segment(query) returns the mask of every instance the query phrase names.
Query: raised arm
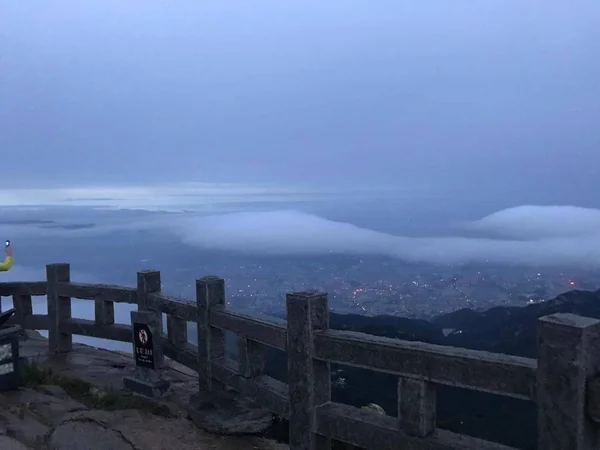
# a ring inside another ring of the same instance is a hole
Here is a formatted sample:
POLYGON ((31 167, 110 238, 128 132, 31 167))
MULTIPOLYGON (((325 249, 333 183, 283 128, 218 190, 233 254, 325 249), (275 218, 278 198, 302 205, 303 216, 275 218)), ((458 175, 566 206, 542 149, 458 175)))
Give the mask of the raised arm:
POLYGON ((13 265, 12 250, 10 246, 7 246, 5 250, 6 256, 4 260, 0 265, 0 272, 4 271, 8 271, 12 266, 13 265))

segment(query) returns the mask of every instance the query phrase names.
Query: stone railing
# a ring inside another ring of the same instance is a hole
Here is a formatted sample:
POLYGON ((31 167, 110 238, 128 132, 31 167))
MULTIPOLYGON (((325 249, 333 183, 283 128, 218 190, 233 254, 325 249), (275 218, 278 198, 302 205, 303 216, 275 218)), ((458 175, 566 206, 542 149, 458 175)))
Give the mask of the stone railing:
POLYGON ((200 391, 211 390, 214 383, 226 385, 243 395, 256 400, 261 406, 289 420, 289 437, 291 450, 330 449, 332 439, 370 449, 509 449, 502 445, 436 428, 436 385, 448 385, 537 402, 538 448, 545 450, 588 450, 599 447, 600 387, 596 377, 600 371, 600 321, 570 314, 555 314, 538 320, 538 360, 533 359, 380 337, 359 333, 329 329, 327 294, 310 292, 288 294, 286 298, 287 320, 249 315, 225 306, 224 280, 217 277, 204 277, 196 281, 196 301, 184 301, 162 294, 159 271, 138 272, 136 288, 70 282, 69 264, 47 265, 47 281, 0 283, 0 296, 12 296, 16 321, 28 329, 48 330, 50 351, 58 353, 71 351, 73 334, 131 342, 132 326, 114 323, 114 303, 138 304, 138 309, 166 313, 167 333, 160 338, 164 355, 198 372, 200 391), (330 362, 398 375, 398 418, 391 417, 331 401, 330 362), (288 367, 287 384, 265 375, 265 345, 287 351, 288 367), (95 320, 87 320, 71 317, 71 297, 95 301, 95 320), (238 338, 238 362, 225 357, 225 330, 235 333, 238 338), (48 315, 33 315, 31 297, 47 295, 48 315), (196 322, 198 330, 198 346, 188 343, 186 322, 196 322))

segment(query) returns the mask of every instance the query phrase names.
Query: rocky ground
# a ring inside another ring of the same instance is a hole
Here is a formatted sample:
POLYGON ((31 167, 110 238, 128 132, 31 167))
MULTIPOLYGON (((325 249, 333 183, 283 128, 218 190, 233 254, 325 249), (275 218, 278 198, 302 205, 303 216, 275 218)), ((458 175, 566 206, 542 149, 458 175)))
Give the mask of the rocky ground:
POLYGON ((200 450, 204 449, 225 450, 261 449, 270 450, 284 450, 288 446, 256 437, 218 436, 202 431, 188 419, 186 409, 189 398, 197 389, 196 374, 170 361, 163 371, 163 376, 171 381, 172 388, 170 394, 159 402, 145 399, 122 391, 122 378, 133 371, 133 359, 128 355, 75 344, 72 353, 51 358, 46 353, 47 341, 37 334, 28 332, 28 339, 21 344, 21 353, 31 362, 24 372, 25 387, 0 394, 0 450, 200 450))

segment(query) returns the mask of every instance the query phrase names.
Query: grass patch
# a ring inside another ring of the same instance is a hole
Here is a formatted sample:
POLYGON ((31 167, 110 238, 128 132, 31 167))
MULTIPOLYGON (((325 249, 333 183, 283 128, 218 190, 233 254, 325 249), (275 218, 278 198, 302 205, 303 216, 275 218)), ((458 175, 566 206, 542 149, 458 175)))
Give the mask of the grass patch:
POLYGON ((101 392, 92 384, 79 379, 56 374, 50 368, 42 367, 33 361, 22 363, 22 380, 25 387, 35 388, 44 385, 55 385, 61 388, 71 397, 90 408, 110 411, 132 409, 141 410, 162 417, 174 417, 169 408, 152 400, 127 392, 115 390, 108 390, 101 392))

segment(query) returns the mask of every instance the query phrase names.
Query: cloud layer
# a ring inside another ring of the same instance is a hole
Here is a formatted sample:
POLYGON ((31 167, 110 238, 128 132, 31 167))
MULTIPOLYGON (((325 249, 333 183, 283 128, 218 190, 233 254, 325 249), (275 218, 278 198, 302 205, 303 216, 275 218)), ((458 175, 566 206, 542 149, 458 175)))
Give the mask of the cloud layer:
POLYGON ((597 236, 600 232, 600 210, 570 206, 557 206, 551 207, 525 205, 497 212, 472 223, 466 228, 473 230, 508 239, 537 239, 557 237, 570 238, 574 237, 597 236))
POLYGON ((44 236, 51 237, 64 236, 93 238, 112 233, 143 230, 168 235, 200 249, 239 252, 267 255, 328 254, 382 255, 410 261, 443 264, 457 264, 473 262, 536 265, 580 265, 590 267, 600 267, 600 210, 580 208, 571 206, 521 206, 497 212, 454 229, 453 234, 435 237, 410 237, 381 232, 295 210, 246 211, 222 214, 174 213, 169 214, 117 211, 104 211, 100 217, 97 211, 86 217, 84 208, 75 208, 81 220, 96 223, 92 228, 44 227, 36 223, 23 225, 0 224, 0 231, 7 236, 23 238, 44 236))
POLYGON ((600 266, 600 211, 566 206, 545 207, 535 206, 522 206, 497 212, 466 226, 464 231, 475 230, 494 237, 467 237, 463 236, 418 238, 391 235, 357 227, 351 224, 331 221, 320 217, 296 211, 278 211, 259 213, 238 213, 189 219, 178 223, 174 231, 179 232, 186 243, 207 249, 254 252, 265 254, 317 254, 336 253, 385 255, 411 261, 450 264, 454 263, 483 262, 536 265, 559 264, 600 266))
POLYGON ((128 185, 101 185, 93 187, 75 187, 32 189, 0 189, 0 207, 25 208, 44 206, 91 206, 100 209, 138 209, 159 211, 204 210, 214 210, 216 205, 221 205, 256 202, 265 202, 272 203, 309 200, 314 200, 316 195, 324 197, 325 193, 307 189, 300 190, 289 187, 269 185, 222 183, 167 183, 154 185, 144 184, 128 185))

